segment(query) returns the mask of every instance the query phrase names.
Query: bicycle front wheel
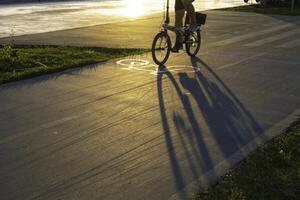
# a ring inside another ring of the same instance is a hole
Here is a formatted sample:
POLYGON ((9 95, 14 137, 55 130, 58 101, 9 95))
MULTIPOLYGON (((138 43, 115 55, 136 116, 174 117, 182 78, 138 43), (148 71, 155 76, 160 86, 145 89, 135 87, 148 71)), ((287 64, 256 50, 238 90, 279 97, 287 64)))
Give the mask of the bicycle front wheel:
POLYGON ((186 36, 187 37, 186 40, 186 50, 188 55, 192 57, 196 55, 199 51, 201 46, 201 37, 200 30, 197 31, 192 33, 191 33, 186 36))
POLYGON ((171 48, 171 43, 169 35, 168 36, 167 32, 159 32, 155 37, 152 44, 152 56, 155 63, 160 66, 164 65, 167 61, 169 57, 171 48))

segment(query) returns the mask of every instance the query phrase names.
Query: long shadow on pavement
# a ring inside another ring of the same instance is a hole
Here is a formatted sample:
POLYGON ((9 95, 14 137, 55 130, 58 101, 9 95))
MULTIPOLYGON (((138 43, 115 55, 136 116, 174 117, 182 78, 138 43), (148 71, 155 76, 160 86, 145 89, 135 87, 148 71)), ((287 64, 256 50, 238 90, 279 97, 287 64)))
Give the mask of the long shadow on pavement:
MULTIPOLYGON (((166 110, 164 102, 163 87, 162 83, 163 83, 162 75, 158 75, 157 84, 159 104, 161 116, 161 120, 165 137, 167 149, 168 149, 168 153, 171 164, 172 171, 174 176, 176 189, 179 191, 183 189, 185 185, 184 176, 181 171, 172 140, 170 125, 168 121, 166 110)), ((206 164, 203 168, 209 169, 213 167, 210 158, 208 154, 206 145, 202 137, 197 137, 196 134, 201 134, 199 125, 196 118, 193 113, 192 106, 188 98, 184 95, 179 86, 176 80, 170 72, 166 71, 167 76, 172 83, 177 93, 181 100, 192 126, 192 134, 189 140, 192 148, 192 152, 197 153, 198 151, 201 152, 206 164), (196 141, 193 140, 194 136, 196 141)), ((180 139, 184 145, 184 149, 186 157, 189 161, 190 168, 194 176, 198 177, 197 171, 196 167, 200 167, 195 165, 190 156, 187 147, 188 145, 184 143, 183 137, 180 139)), ((177 128, 180 130, 180 127, 184 129, 184 120, 179 116, 174 116, 174 120, 177 128)), ((197 162, 198 164, 201 162, 197 162)))
MULTIPOLYGON (((196 68, 203 66, 208 72, 211 79, 205 77, 202 73, 198 71, 195 73, 196 77, 194 81, 195 84, 185 84, 183 81, 185 76, 182 76, 182 83, 191 93, 196 100, 205 120, 215 136, 216 141, 217 141, 222 149, 225 156, 228 157, 238 150, 239 146, 243 146, 250 142, 253 138, 258 136, 263 137, 263 129, 234 93, 217 74, 211 67, 202 60, 198 58, 192 58, 192 65, 196 68), (231 143, 231 145, 227 144, 231 143)), ((192 81, 187 78, 185 82, 192 81)))
POLYGON ((194 69, 203 66, 208 73, 205 75, 197 70, 194 73, 194 78, 187 73, 178 73, 179 81, 167 70, 158 76, 157 81, 158 98, 162 124, 172 172, 175 183, 176 190, 180 192, 181 198, 185 198, 185 194, 183 190, 186 185, 185 172, 181 169, 184 167, 182 163, 187 166, 192 175, 193 180, 198 179, 204 174, 209 172, 211 176, 216 176, 215 168, 217 164, 225 160, 230 167, 239 161, 228 159, 237 152, 242 152, 241 148, 258 136, 263 137, 264 130, 240 101, 236 96, 224 82, 205 62, 198 58, 193 58, 192 62, 194 69), (176 114, 173 112, 173 125, 168 118, 170 114, 164 102, 163 83, 169 80, 180 100, 184 110, 184 114, 176 114), (175 151, 176 137, 178 138, 182 147, 178 153, 178 146, 175 151), (212 137, 213 143, 207 144, 208 139, 212 137), (191 94, 187 96, 183 89, 191 94), (170 132, 175 126, 175 133, 170 132), (162 79, 165 75, 168 79, 162 79), (179 153, 184 156, 179 157, 179 153), (213 154, 219 152, 219 155, 213 154), (186 161, 182 162, 183 158, 186 161))

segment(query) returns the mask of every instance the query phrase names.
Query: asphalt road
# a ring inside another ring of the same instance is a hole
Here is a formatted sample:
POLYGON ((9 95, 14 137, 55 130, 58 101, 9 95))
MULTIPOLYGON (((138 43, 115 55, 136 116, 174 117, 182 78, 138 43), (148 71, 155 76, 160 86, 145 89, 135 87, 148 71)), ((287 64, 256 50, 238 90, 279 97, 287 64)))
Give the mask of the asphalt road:
MULTIPOLYGON (((257 147, 277 135, 300 115, 300 58, 299 17, 288 17, 266 16, 253 14, 222 12, 208 12, 209 20, 203 31, 203 45, 201 51, 196 58, 191 59, 183 52, 171 56, 165 68, 157 72, 157 67, 153 65, 149 54, 117 60, 102 64, 85 67, 0 86, 0 193, 1 199, 117 199, 151 199, 187 199, 203 186, 213 183, 219 177, 257 147)), ((48 33, 49 42, 55 42, 55 33, 48 33)), ((87 44, 82 33, 76 40, 87 44)), ((31 36, 31 41, 37 41, 42 35, 31 36)), ((121 44, 129 44, 130 37, 121 44)), ((60 38, 67 38, 67 32, 60 32, 66 36, 60 38)), ((118 44, 117 40, 113 36, 111 40, 118 44)), ((154 31, 142 35, 150 36, 154 31)), ((140 40, 136 39, 137 44, 143 44, 140 40)), ((152 41, 146 38, 141 41, 152 41)))

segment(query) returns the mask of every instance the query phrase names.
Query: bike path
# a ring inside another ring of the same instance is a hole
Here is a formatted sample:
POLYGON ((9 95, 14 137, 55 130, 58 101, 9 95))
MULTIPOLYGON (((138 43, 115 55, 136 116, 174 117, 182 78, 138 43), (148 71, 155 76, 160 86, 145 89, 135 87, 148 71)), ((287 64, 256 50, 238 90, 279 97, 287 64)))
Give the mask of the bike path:
MULTIPOLYGON (((194 59, 188 58, 184 52, 172 55, 165 67, 158 70, 152 63, 150 54, 121 59, 18 82, 7 84, 0 86, 0 145, 0 182, 1 186, 0 193, 2 199, 154 199, 188 199, 202 186, 212 183, 258 146, 279 134, 300 115, 300 91, 298 46, 287 48, 275 48, 280 45, 289 43, 298 38, 292 37, 266 43, 262 46, 244 47, 244 45, 256 41, 264 35, 254 35, 255 27, 249 18, 248 24, 240 27, 227 24, 235 38, 234 43, 213 45, 207 44, 205 39, 217 41, 229 41, 230 37, 223 34, 225 24, 215 22, 207 27, 215 30, 214 34, 204 33, 204 44, 201 53, 194 59), (248 34, 253 34, 242 40, 237 38, 248 34), (253 28, 253 32, 249 32, 245 27, 253 28)), ((271 26, 265 26, 273 38, 280 33, 271 26)), ((300 27, 290 22, 291 26, 286 28, 295 30, 300 27)))
MULTIPOLYGON (((162 14, 155 14, 150 16, 145 17, 135 20, 116 23, 64 30, 38 34, 19 36, 14 37, 0 38, 0 43, 9 43, 13 40, 14 44, 40 45, 91 46, 131 48, 150 48, 154 35, 160 30, 162 21, 162 14)), ((283 37, 280 39, 290 39, 291 44, 294 44, 294 47, 299 46, 299 34, 296 28, 299 28, 299 17, 295 16, 288 16, 266 15, 251 13, 228 12, 220 11, 204 11, 208 16, 206 25, 202 27, 202 33, 205 38, 204 45, 211 45, 217 47, 224 46, 235 45, 241 42, 246 42, 252 39, 259 40, 264 40, 275 34, 276 38, 272 38, 270 42, 275 42, 279 40, 278 36, 283 37)), ((254 46, 258 47, 263 47, 267 42, 262 41, 254 46)), ((248 44, 245 48, 251 47, 251 44, 248 44)), ((171 21, 174 21, 172 14, 171 21)))

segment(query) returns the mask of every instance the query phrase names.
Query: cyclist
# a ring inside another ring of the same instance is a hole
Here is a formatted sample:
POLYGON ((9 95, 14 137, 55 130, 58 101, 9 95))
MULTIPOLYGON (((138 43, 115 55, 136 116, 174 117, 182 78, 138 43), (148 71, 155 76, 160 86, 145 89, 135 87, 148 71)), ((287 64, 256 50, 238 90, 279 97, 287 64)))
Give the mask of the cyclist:
POLYGON ((194 32, 196 31, 198 27, 196 23, 196 18, 195 9, 192 3, 193 3, 194 0, 176 0, 175 3, 175 23, 176 41, 174 47, 170 50, 173 52, 177 53, 182 46, 182 43, 184 39, 183 20, 185 12, 187 12, 187 14, 190 20, 190 31, 194 32))

